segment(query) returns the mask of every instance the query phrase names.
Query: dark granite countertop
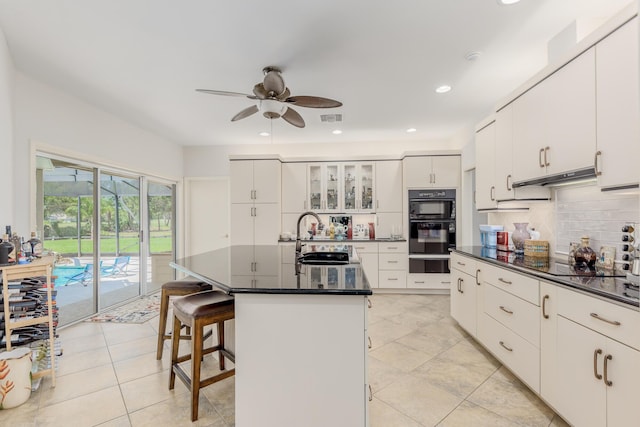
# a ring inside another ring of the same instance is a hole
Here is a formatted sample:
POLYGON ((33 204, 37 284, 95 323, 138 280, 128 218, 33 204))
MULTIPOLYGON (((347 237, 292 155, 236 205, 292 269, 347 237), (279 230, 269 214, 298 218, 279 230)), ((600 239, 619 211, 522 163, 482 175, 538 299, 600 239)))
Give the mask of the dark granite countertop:
POLYGON ((599 297, 632 306, 639 307, 639 299, 633 296, 633 292, 628 292, 630 285, 623 274, 609 270, 576 269, 568 265, 564 260, 551 258, 547 259, 519 256, 512 252, 504 252, 478 246, 471 247, 459 247, 452 251, 488 262, 497 266, 510 269, 574 289, 593 294, 599 297))
MULTIPOLYGON (((323 250, 331 250, 332 245, 339 249, 346 247, 351 252, 350 263, 341 265, 304 265, 300 275, 295 276, 295 260, 277 245, 254 245, 232 246, 180 259, 169 264, 175 269, 212 285, 230 294, 245 293, 278 294, 372 295, 369 283, 356 255, 351 246, 347 244, 338 244, 334 240, 334 245, 323 244, 323 250)), ((313 242, 305 241, 305 245, 313 242)))
MULTIPOLYGON (((365 243, 369 242, 373 243, 384 242, 406 242, 407 240, 403 238, 398 239, 386 238, 364 239, 349 239, 341 240, 331 239, 320 237, 321 238, 307 239, 302 239, 302 242, 307 243, 319 242, 323 243, 346 244, 350 244, 365 243)), ((281 243, 295 243, 295 239, 289 239, 287 240, 283 239, 279 239, 278 242, 281 243)))

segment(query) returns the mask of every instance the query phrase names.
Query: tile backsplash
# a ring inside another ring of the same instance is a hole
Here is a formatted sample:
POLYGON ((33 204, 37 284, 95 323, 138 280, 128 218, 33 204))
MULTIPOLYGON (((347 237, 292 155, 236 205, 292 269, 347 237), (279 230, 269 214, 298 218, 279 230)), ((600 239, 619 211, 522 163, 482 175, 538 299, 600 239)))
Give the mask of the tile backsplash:
POLYGON ((582 235, 589 236, 591 247, 598 253, 601 246, 615 246, 617 266, 619 268, 622 255, 621 247, 622 227, 626 224, 640 222, 639 194, 626 194, 619 192, 602 192, 596 185, 560 187, 553 191, 552 201, 531 204, 529 212, 502 212, 489 214, 489 223, 503 225, 507 231, 513 231, 513 222, 528 222, 530 226, 541 232, 541 239, 550 241, 550 252, 562 257, 568 253, 570 241, 579 243, 582 235))

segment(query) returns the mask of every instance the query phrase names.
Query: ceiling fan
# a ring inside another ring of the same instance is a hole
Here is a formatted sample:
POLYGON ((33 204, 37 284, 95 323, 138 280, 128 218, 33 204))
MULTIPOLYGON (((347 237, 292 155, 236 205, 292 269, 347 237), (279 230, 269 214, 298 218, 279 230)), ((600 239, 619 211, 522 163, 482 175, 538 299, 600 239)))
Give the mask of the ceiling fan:
POLYGON ((248 117, 260 110, 266 118, 273 119, 282 118, 294 126, 301 128, 305 128, 305 123, 301 115, 290 107, 292 105, 310 108, 333 108, 342 106, 341 102, 327 98, 312 96, 291 96, 290 90, 286 86, 281 75, 281 71, 278 67, 268 66, 263 69, 264 77, 263 82, 256 84, 253 89, 253 95, 233 92, 203 89, 195 89, 199 92, 217 95, 246 97, 253 100, 258 100, 257 104, 248 107, 236 114, 230 121, 236 121, 248 117))

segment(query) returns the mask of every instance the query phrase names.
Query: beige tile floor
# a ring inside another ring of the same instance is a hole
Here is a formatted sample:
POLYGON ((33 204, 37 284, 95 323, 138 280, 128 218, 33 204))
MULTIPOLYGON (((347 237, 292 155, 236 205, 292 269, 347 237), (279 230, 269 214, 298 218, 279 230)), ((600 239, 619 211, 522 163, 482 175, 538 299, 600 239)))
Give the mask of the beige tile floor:
MULTIPOLYGON (((449 315, 449 296, 436 295, 376 295, 372 296, 373 307, 369 315, 369 330, 373 345, 369 355, 369 377, 374 393, 370 413, 371 427, 483 426, 567 426, 559 417, 465 333, 449 315)), ((188 389, 178 380, 174 391, 168 391, 169 354, 166 350, 162 361, 155 360, 155 349, 158 317, 143 324, 102 324, 83 322, 59 331, 65 353, 59 360, 57 386, 52 389, 50 379, 46 377, 39 390, 21 407, 0 412, 0 425, 23 426, 173 426, 190 425, 188 389)), ((194 425, 221 427, 234 426, 234 379, 230 378, 203 389, 200 400, 200 417, 194 425)), ((207 369, 216 369, 215 361, 210 356, 206 360, 207 369)))

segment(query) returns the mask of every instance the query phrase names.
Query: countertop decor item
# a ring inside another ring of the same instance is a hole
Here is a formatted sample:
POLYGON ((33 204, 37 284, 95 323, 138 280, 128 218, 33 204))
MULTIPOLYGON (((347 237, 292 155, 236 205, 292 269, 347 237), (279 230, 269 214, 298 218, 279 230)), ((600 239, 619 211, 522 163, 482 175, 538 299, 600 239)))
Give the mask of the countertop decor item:
POLYGON ((524 243, 524 257, 549 258, 549 241, 527 239, 524 243))
POLYGON ((527 230, 528 223, 514 223, 515 230, 512 235, 512 239, 515 249, 515 253, 524 253, 524 246, 525 240, 532 238, 530 234, 527 230))
POLYGON ((594 268, 596 263, 597 255, 593 249, 589 245, 589 236, 581 236, 581 244, 576 251, 575 256, 575 262, 576 260, 575 269, 588 268, 594 268))

